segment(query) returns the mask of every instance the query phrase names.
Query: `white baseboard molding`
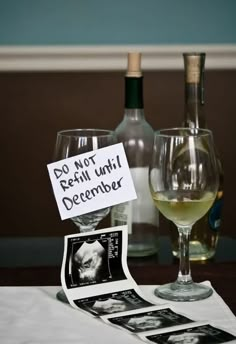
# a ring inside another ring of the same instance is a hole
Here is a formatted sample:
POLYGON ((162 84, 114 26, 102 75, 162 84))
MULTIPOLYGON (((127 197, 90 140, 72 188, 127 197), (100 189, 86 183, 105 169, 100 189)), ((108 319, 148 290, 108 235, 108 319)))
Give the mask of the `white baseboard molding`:
POLYGON ((0 46, 0 72, 6 72, 17 71, 21 72, 26 71, 124 71, 126 68, 126 58, 127 52, 134 51, 139 51, 143 53, 142 66, 143 70, 178 70, 183 69, 183 62, 182 53, 187 51, 200 52, 204 52, 207 54, 206 61, 206 69, 236 69, 236 44, 232 45, 147 45, 91 46, 0 46))

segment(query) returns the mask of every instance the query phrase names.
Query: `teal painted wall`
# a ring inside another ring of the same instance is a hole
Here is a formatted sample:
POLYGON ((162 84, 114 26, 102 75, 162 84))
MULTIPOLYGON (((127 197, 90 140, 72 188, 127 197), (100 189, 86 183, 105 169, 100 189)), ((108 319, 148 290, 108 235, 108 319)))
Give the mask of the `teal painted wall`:
POLYGON ((236 43, 236 0, 0 0, 0 45, 76 45, 125 44, 232 44, 236 43))

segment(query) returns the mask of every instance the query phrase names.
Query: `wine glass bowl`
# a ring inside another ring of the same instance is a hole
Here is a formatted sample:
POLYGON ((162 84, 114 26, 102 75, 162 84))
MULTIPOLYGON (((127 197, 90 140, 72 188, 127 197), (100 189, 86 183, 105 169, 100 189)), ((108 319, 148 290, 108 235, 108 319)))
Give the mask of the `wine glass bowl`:
MULTIPOLYGON (((67 130, 62 130, 57 133, 56 143, 54 153, 54 161, 56 161, 74 156, 88 152, 111 145, 116 143, 116 137, 113 131, 100 129, 71 129, 67 130)), ((105 208, 96 210, 88 213, 73 217, 71 219, 75 225, 79 228, 80 232, 86 232, 95 230, 100 221, 108 215, 110 211, 110 206, 105 208)))
POLYGON ((155 133, 152 159, 149 170, 149 184, 151 193, 154 203, 163 215, 177 226, 179 235, 179 244, 180 256, 179 273, 176 282, 164 285, 156 289, 156 295, 166 299, 177 301, 190 301, 199 300, 207 297, 212 294, 212 289, 206 286, 192 282, 189 259, 189 242, 192 225, 205 215, 214 202, 217 193, 218 185, 218 171, 215 154, 212 135, 211 131, 203 129, 175 128, 177 129, 164 129, 155 133))

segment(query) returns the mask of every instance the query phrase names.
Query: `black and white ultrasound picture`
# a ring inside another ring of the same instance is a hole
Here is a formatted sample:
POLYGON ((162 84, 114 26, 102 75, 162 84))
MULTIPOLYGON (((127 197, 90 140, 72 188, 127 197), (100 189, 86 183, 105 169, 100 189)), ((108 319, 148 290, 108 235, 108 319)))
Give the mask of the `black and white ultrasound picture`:
POLYGON ((65 267, 65 279, 67 288, 81 287, 96 284, 126 279, 122 266, 121 258, 122 238, 122 234, 120 231, 114 232, 115 231, 101 234, 97 234, 74 238, 68 238, 68 246, 65 267))
POLYGON ((179 330, 171 332, 166 333, 147 336, 145 337, 150 341, 160 344, 216 344, 223 343, 234 340, 236 337, 226 332, 216 328, 210 325, 203 325, 199 326, 190 328, 183 330, 179 330))
POLYGON ((148 311, 136 314, 116 317, 107 320, 114 324, 122 327, 128 330, 133 333, 138 333, 151 330, 167 328, 173 326, 185 324, 193 322, 188 318, 174 312, 169 308, 164 308, 166 309, 158 310, 148 311))
POLYGON ((98 296, 90 297, 82 299, 74 300, 74 303, 80 308, 90 313, 95 316, 100 316, 109 314, 113 314, 119 312, 128 311, 133 309, 137 309, 145 307, 153 306, 154 305, 145 300, 132 289, 126 290, 102 295, 98 296))

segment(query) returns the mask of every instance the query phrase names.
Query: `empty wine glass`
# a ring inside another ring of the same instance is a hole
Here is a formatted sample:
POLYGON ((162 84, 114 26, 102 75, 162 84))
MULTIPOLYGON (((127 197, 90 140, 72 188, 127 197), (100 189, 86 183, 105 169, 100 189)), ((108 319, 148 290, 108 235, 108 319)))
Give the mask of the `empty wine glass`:
POLYGON ((189 242, 192 225, 206 213, 213 203, 216 196, 218 185, 218 172, 211 130, 199 129, 178 128, 176 129, 164 129, 155 133, 152 159, 149 170, 149 184, 153 200, 156 206, 165 217, 174 222, 178 229, 179 237, 179 249, 180 253, 179 270, 178 276, 175 282, 163 285, 159 287, 155 290, 155 294, 162 298, 175 301, 191 301, 200 300, 206 298, 212 294, 212 289, 207 286, 193 282, 191 275, 189 256, 189 242))
MULTIPOLYGON (((62 130, 57 133, 56 143, 54 153, 54 161, 56 161, 74 156, 81 154, 114 144, 116 140, 114 132, 109 130, 95 129, 74 129, 70 130, 62 130)), ((103 218, 109 214, 110 207, 105 208, 71 218, 74 223, 79 229, 80 232, 86 232, 95 230, 98 224, 103 218)))
MULTIPOLYGON (((64 159, 91 151, 117 143, 116 137, 113 131, 100 129, 72 129, 70 130, 63 130, 58 132, 57 134, 55 147, 53 160, 56 161, 64 159)), ((109 214, 110 206, 105 208, 101 209, 71 218, 71 219, 78 228, 80 232, 85 232, 94 231, 99 223, 103 218, 109 214)), ((62 301, 67 302, 67 299, 62 289, 56 296, 62 301)))

